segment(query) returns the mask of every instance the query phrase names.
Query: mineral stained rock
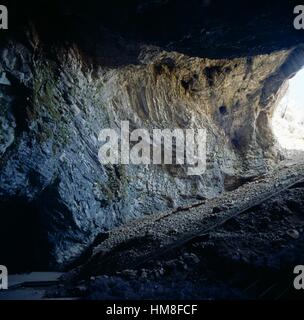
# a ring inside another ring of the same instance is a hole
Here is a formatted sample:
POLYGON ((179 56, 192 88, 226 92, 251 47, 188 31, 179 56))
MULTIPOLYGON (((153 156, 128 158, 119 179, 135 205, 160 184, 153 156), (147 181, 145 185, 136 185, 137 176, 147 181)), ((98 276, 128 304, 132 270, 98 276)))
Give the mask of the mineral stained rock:
MULTIPOLYGON (((137 44, 136 57, 121 64, 107 64, 102 55, 92 63, 88 52, 84 52, 76 45, 58 45, 46 46, 34 27, 29 27, 24 38, 7 38, 0 47, 0 208, 4 220, 12 220, 9 236, 4 242, 14 241, 19 249, 25 235, 31 234, 36 245, 36 257, 47 245, 49 254, 45 259, 48 266, 62 268, 79 256, 99 232, 104 232, 131 219, 176 207, 197 202, 198 197, 203 198, 213 197, 224 191, 226 177, 251 176, 263 172, 279 157, 269 124, 269 120, 277 96, 285 80, 299 69, 303 63, 303 48, 299 46, 248 55, 222 58, 214 58, 190 55, 150 44, 137 44), (159 129, 190 128, 207 128, 207 171, 199 176, 187 176, 185 166, 151 165, 101 165, 98 160, 98 134, 102 128, 119 128, 120 122, 129 120, 131 128, 159 129), (13 227, 18 221, 25 221, 23 230, 13 227)), ((96 43, 96 52, 100 49, 96 43)))

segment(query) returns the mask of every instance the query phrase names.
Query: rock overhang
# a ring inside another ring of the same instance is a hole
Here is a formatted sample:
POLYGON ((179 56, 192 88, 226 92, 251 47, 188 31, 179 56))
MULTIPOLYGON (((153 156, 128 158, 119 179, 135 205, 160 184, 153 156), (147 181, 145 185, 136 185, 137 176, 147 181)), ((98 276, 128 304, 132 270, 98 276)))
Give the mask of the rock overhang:
POLYGON ((21 197, 34 204, 45 222, 41 227, 48 236, 51 249, 50 265, 61 268, 79 255, 98 233, 124 223, 129 219, 195 201, 197 196, 214 197, 225 189, 225 176, 237 177, 245 172, 263 173, 278 157, 268 123, 280 89, 286 80, 304 64, 300 33, 295 31, 284 7, 267 5, 266 15, 260 15, 255 6, 245 5, 244 28, 240 29, 233 19, 236 15, 233 9, 226 12, 227 4, 220 8, 218 1, 210 2, 218 11, 203 6, 201 10, 211 11, 209 18, 200 20, 200 15, 184 20, 185 28, 172 35, 171 31, 163 33, 164 26, 153 29, 158 22, 173 24, 173 30, 181 21, 180 16, 193 13, 201 1, 193 1, 175 12, 175 18, 166 22, 167 13, 163 6, 174 7, 172 1, 134 1, 132 5, 114 1, 101 13, 88 5, 88 12, 68 2, 65 8, 53 6, 46 18, 39 17, 40 7, 28 11, 31 25, 25 28, 21 21, 4 36, 8 39, 1 51, 1 66, 12 85, 2 87, 5 125, 8 129, 3 147, 4 155, 1 160, 1 200, 4 206, 8 198, 21 197), (187 179, 174 169, 156 168, 149 172, 143 168, 116 166, 103 167, 98 163, 96 138, 99 128, 116 125, 118 120, 129 120, 136 126, 194 126, 207 125, 211 134, 207 176, 187 179), (156 22, 144 27, 146 15, 156 22), (112 23, 100 18, 110 13, 112 23), (122 5, 121 12, 116 10, 118 3, 122 5), (125 20, 119 17, 127 13, 125 20))

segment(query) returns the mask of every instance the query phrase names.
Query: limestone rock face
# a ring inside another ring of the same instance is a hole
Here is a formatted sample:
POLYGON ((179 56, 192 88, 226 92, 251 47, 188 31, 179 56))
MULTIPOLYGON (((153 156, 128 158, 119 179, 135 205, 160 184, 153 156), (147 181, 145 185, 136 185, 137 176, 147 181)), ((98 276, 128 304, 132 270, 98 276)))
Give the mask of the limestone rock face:
POLYGON ((26 221, 22 231, 16 231, 12 225, 8 239, 19 239, 32 233, 36 247, 33 260, 46 245, 49 253, 44 262, 53 267, 62 268, 76 258, 93 240, 96 235, 132 219, 170 208, 194 203, 205 197, 213 197, 224 191, 225 177, 249 175, 264 171, 278 157, 269 125, 269 118, 278 92, 284 80, 298 68, 300 63, 294 66, 289 62, 291 57, 303 54, 302 48, 282 50, 269 54, 226 59, 213 59, 192 57, 175 52, 168 52, 154 46, 141 46, 136 64, 128 64, 119 67, 90 65, 76 46, 67 48, 42 49, 32 38, 30 46, 17 41, 7 41, 0 51, 0 208, 3 219, 26 221), (207 171, 199 176, 187 176, 186 166, 154 165, 101 165, 98 160, 98 151, 101 145, 97 137, 102 128, 120 129, 120 121, 128 120, 132 128, 207 129, 207 171))

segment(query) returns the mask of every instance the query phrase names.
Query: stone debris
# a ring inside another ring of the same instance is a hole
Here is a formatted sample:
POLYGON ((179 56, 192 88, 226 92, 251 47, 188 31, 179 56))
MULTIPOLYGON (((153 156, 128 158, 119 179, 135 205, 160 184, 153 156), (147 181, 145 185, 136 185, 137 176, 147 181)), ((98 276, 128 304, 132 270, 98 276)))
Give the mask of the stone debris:
POLYGON ((289 236, 294 239, 298 239, 300 235, 298 231, 294 229, 291 229, 287 231, 288 236, 289 236))

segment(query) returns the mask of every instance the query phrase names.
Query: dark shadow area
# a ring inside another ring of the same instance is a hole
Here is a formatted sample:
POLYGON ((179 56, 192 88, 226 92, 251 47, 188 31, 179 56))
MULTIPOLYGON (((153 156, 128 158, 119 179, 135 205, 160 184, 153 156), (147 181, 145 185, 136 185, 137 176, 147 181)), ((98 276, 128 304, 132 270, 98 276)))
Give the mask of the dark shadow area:
POLYGON ((268 53, 285 48, 289 48, 304 40, 302 30, 296 30, 293 25, 295 17, 293 10, 298 3, 293 1, 247 1, 233 0, 229 1, 213 0, 161 0, 157 1, 147 0, 135 0, 125 1, 121 0, 105 1, 90 0, 85 2, 79 1, 42 1, 33 0, 22 3, 16 0, 7 2, 10 15, 9 30, 5 33, 19 37, 29 26, 33 27, 47 46, 54 45, 64 45, 69 46, 75 44, 97 64, 109 64, 136 63, 141 44, 160 46, 167 50, 177 51, 192 56, 219 58, 226 58, 238 56, 251 56, 257 54, 268 53))
POLYGON ((10 273, 23 272, 35 270, 46 270, 47 268, 49 248, 47 247, 46 237, 41 230, 41 226, 40 222, 39 213, 36 207, 32 204, 17 198, 15 198, 5 202, 0 202, 1 221, 0 244, 0 263, 6 265, 10 273))

